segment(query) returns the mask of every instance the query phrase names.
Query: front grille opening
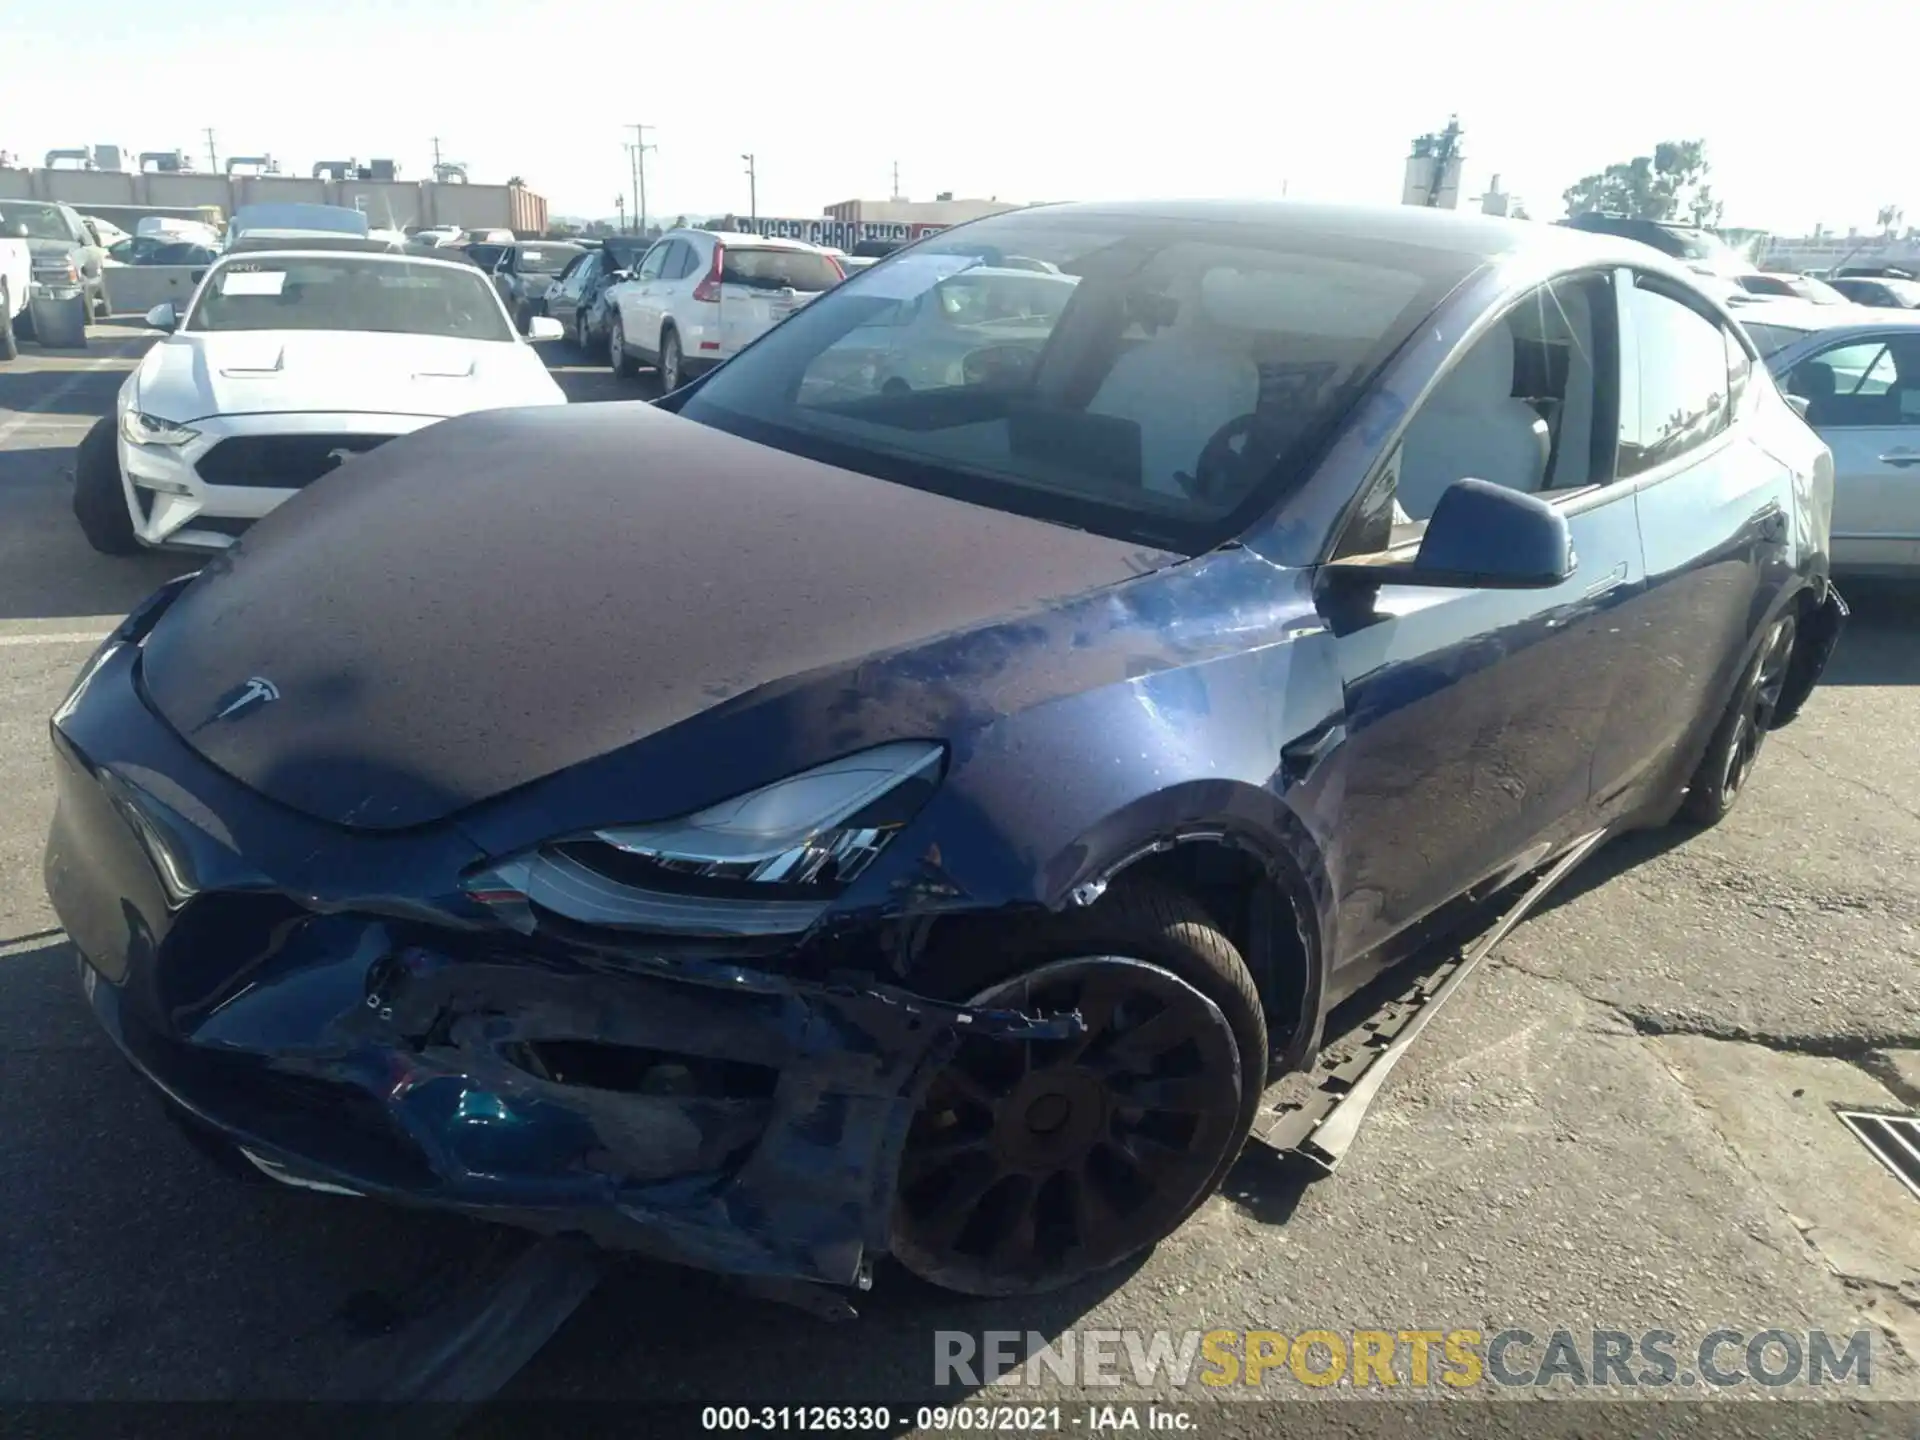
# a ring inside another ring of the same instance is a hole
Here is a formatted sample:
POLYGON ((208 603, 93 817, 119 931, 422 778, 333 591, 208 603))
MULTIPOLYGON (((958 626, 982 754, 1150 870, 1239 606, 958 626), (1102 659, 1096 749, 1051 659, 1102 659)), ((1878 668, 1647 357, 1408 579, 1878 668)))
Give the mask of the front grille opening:
POLYGON ((1838 1111, 1838 1117, 1883 1165, 1894 1174, 1916 1198, 1920 1200, 1920 1116, 1862 1111, 1838 1111))
POLYGON ((654 1049, 587 1040, 526 1041, 508 1048, 506 1059, 525 1071, 551 1083, 629 1094, 688 1099, 753 1100, 770 1098, 777 1084, 778 1070, 746 1062, 714 1059, 654 1049))
POLYGON ((275 488, 299 488, 392 438, 386 434, 305 434, 232 436, 216 443, 199 459, 196 468, 204 481, 212 485, 275 488))

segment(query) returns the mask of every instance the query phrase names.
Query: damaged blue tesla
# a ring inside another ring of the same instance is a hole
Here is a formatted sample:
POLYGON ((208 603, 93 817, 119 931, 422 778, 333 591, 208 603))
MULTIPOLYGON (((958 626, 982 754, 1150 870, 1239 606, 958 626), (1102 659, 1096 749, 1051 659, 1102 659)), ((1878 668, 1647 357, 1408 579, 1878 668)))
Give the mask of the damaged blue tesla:
POLYGON ((1741 794, 1767 732, 1789 721, 1815 686, 1846 614, 1827 577, 1832 461, 1722 308, 1655 252, 1601 235, 1416 209, 1137 204, 1040 206, 944 231, 854 277, 662 402, 486 412, 395 439, 281 506, 200 572, 156 593, 94 654, 51 722, 59 785, 45 876, 97 1018, 178 1117, 281 1182, 448 1209, 749 1277, 860 1286, 881 1257, 971 1294, 1040 1291, 1115 1264, 1175 1230, 1215 1189, 1247 1140, 1269 1079, 1314 1062, 1331 1006, 1407 955, 1429 919, 1633 826, 1718 820, 1741 794))

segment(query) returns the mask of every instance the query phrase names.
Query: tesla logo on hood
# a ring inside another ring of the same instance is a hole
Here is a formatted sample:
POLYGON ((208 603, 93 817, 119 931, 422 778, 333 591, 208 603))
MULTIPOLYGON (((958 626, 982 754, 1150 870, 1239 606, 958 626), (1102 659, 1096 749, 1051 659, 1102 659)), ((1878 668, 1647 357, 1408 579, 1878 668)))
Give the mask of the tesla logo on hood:
POLYGON ((250 677, 247 681, 228 693, 221 708, 211 718, 214 722, 238 717, 264 704, 280 699, 280 693, 274 682, 262 677, 250 677))

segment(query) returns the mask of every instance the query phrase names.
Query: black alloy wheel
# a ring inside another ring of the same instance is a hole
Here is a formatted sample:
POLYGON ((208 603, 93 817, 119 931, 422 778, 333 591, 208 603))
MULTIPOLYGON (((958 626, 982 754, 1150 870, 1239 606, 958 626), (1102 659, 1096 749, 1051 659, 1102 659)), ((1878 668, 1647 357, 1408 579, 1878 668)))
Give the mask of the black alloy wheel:
POLYGON ((1746 672, 1729 709, 1716 730, 1682 805, 1683 813, 1696 823, 1713 824, 1730 812, 1750 778, 1783 693, 1797 633, 1795 617, 1789 612, 1774 624, 1746 672))
POLYGON ((1242 1044, 1221 1008, 1186 980, 1160 965, 1108 954, 1055 960, 1002 982, 974 998, 974 1005, 1015 1007, 1028 1015, 1079 1011, 1088 1028, 1070 1040, 1016 1042, 969 1035, 932 1083, 905 1144, 893 1228, 892 1251, 908 1269, 943 1288, 985 1296, 1049 1291, 1116 1264, 1169 1234, 1208 1196, 1245 1139, 1248 1116, 1243 1068, 1242 1044))

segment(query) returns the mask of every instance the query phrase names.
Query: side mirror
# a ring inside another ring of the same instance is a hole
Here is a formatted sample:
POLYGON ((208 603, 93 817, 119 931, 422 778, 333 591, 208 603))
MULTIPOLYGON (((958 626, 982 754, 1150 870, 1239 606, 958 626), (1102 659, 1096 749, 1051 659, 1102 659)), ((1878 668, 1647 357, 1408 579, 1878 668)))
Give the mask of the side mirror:
POLYGON ((561 339, 566 331, 559 320, 550 316, 536 316, 530 318, 527 337, 531 341, 547 341, 561 339))
POLYGON ((1808 420, 1810 416, 1810 397, 1793 394, 1783 394, 1787 402, 1803 420, 1808 420))
POLYGON ((1565 516, 1537 496, 1466 477, 1446 488, 1411 562, 1337 562, 1324 568, 1331 573, 1375 586, 1389 584, 1478 589, 1547 589, 1572 577, 1578 565, 1565 516))
POLYGON ((144 315, 145 326, 166 332, 172 332, 178 325, 178 316, 175 302, 167 301, 153 307, 144 315))

